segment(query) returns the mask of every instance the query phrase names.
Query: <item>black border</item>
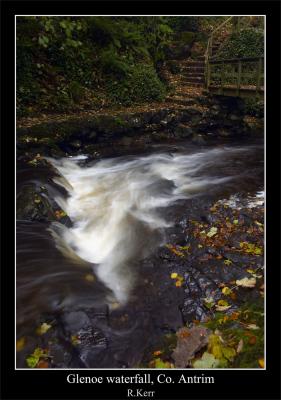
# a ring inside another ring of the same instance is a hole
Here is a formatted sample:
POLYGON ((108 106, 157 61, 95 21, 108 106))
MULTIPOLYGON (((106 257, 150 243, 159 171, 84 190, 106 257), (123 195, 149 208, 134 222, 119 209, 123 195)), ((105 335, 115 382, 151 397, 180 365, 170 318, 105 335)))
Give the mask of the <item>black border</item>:
MULTIPOLYGON (((47 2, 35 1, 1 2, 2 88, 1 94, 2 106, 1 130, 2 150, 2 219, 1 230, 3 241, 2 249, 1 284, 1 305, 2 329, 1 333, 2 399, 45 399, 49 398, 70 399, 125 399, 127 385, 71 385, 66 382, 66 375, 72 371, 37 370, 29 371, 14 370, 14 205, 11 199, 14 198, 14 14, 126 14, 130 15, 147 14, 176 14, 180 15, 221 14, 229 15, 236 14, 265 14, 267 18, 267 183, 267 333, 267 371, 250 371, 240 370, 202 371, 207 375, 214 376, 216 383, 212 385, 172 385, 165 384, 148 387, 147 390, 157 390, 154 399, 266 399, 280 399, 280 324, 278 320, 280 316, 278 297, 280 296, 280 263, 278 259, 280 243, 279 231, 274 233, 274 227, 279 226, 278 221, 280 200, 278 186, 280 182, 279 169, 275 161, 279 160, 280 138, 280 1, 239 1, 235 2, 201 1, 122 2, 68 1, 66 6, 65 2, 53 1, 47 2)), ((103 370, 97 371, 79 370, 80 376, 99 375, 121 375, 132 376, 137 372, 144 373, 149 372, 153 378, 162 372, 176 379, 183 371, 137 371, 127 370, 109 371, 103 370)), ((186 375, 195 375, 199 371, 185 370, 186 375)))

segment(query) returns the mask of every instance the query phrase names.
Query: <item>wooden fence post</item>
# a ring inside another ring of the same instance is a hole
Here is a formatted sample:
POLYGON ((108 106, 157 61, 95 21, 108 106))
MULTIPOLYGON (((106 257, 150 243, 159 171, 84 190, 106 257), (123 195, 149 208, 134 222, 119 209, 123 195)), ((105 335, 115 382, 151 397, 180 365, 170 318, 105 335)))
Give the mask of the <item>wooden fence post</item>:
POLYGON ((256 92, 257 94, 260 89, 261 78, 262 70, 262 58, 260 57, 258 61, 257 70, 257 79, 256 88, 256 92))
POLYGON ((240 60, 238 62, 238 68, 237 83, 237 96, 239 96, 240 92, 241 80, 242 68, 242 64, 240 60))

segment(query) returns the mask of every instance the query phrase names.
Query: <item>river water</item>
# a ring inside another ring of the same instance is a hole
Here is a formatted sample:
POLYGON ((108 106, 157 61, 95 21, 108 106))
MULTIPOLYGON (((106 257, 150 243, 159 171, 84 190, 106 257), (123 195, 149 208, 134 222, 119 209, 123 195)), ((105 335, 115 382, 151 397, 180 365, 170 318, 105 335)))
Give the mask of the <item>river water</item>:
MULTIPOLYGON (((174 325, 175 330, 181 323, 178 307, 181 295, 169 298, 169 308, 174 315, 169 319, 169 313, 161 302, 161 296, 155 297, 152 293, 151 300, 156 303, 153 307, 149 301, 150 291, 142 289, 152 282, 151 293, 156 292, 163 283, 158 283, 163 277, 155 265, 148 270, 147 262, 167 240, 167 232, 173 232, 175 220, 184 207, 190 207, 192 201, 214 200, 236 196, 254 195, 263 189, 263 147, 262 143, 238 144, 224 144, 199 148, 188 143, 171 146, 165 145, 153 147, 148 154, 132 154, 92 161, 86 154, 62 159, 48 159, 60 174, 47 180, 32 168, 18 171, 18 178, 26 183, 42 181, 59 205, 71 219, 73 226, 67 227, 58 222, 46 223, 17 221, 17 336, 29 335, 44 313, 57 313, 65 310, 98 309, 105 307, 114 314, 125 309, 128 321, 126 325, 126 341, 118 343, 129 347, 132 343, 145 349, 144 338, 152 324, 157 320, 157 326, 174 325)), ((118 366, 114 357, 109 355, 89 366, 118 366)), ((118 331, 118 325, 111 324, 111 335, 118 331)), ((156 328, 151 330, 151 335, 159 333, 156 328)), ((128 367, 137 360, 130 360, 128 367)))

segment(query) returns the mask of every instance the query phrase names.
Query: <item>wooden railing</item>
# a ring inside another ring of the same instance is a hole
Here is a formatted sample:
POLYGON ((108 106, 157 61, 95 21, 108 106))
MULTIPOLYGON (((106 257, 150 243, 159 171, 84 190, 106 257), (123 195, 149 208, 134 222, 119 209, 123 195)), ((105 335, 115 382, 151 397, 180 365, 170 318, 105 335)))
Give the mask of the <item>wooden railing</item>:
POLYGON ((223 27, 225 27, 229 24, 231 24, 229 31, 232 32, 239 32, 241 27, 241 23, 244 25, 249 23, 249 17, 237 17, 233 16, 228 18, 216 28, 214 29, 209 37, 205 54, 205 86, 208 91, 212 88, 212 92, 216 92, 219 94, 226 94, 226 92, 230 95, 240 96, 242 92, 248 92, 248 95, 254 95, 258 96, 262 94, 264 83, 263 84, 264 78, 263 72, 264 62, 264 57, 245 58, 229 59, 216 59, 213 55, 213 50, 214 38, 221 32, 223 27))
POLYGON ((209 60, 208 66, 207 89, 218 94, 230 94, 234 96, 243 96, 242 90, 247 95, 259 96, 263 95, 264 79, 263 66, 264 68, 264 57, 254 57, 250 58, 227 59, 221 60, 209 60))

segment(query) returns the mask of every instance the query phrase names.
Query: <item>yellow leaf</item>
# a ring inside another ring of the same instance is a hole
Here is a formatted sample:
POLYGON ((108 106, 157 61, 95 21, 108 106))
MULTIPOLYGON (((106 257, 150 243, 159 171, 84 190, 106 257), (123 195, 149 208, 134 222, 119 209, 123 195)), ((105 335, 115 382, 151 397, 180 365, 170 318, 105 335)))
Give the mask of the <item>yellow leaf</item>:
POLYGON ((248 329, 254 330, 261 329, 255 324, 248 324, 244 326, 248 329))
POLYGON ((237 351, 236 349, 237 353, 240 353, 242 351, 244 343, 242 338, 241 340, 240 338, 239 344, 238 342, 237 351))
POLYGON ((258 361, 260 367, 263 368, 264 368, 264 358, 260 358, 258 361))
POLYGON ((174 272, 175 273, 171 273, 170 277, 171 275, 171 279, 176 279, 178 276, 178 274, 174 272))
POLYGON ((255 287, 256 283, 256 279, 254 278, 244 278, 240 280, 236 280, 236 285, 239 286, 244 287, 251 288, 255 287))
POLYGON ((232 261, 228 259, 226 259, 225 261, 224 259, 224 264, 227 265, 231 265, 232 263, 232 261))
POLYGON ((216 227, 211 227, 210 231, 207 233, 207 236, 211 238, 212 237, 216 235, 218 230, 216 227))
POLYGON ((181 287, 182 285, 182 281, 178 280, 175 282, 175 286, 177 287, 181 287))
POLYGON ((233 292, 232 291, 230 288, 226 287, 225 286, 222 290, 222 293, 225 295, 229 295, 233 292))
POLYGON ((232 307, 229 305, 215 305, 216 311, 225 311, 230 308, 232 307))
POLYGON ((237 225, 239 222, 236 218, 234 221, 233 219, 233 224, 237 225))
POLYGON ((86 274, 85 276, 85 280, 89 281, 90 282, 94 282, 95 280, 95 278, 93 274, 86 274))
POLYGON ((37 329, 36 332, 38 335, 42 335, 46 333, 51 327, 51 325, 46 323, 42 323, 37 329))
POLYGON ((21 338, 16 341, 16 351, 21 351, 24 347, 26 342, 26 338, 24 337, 21 338))
POLYGON ((225 300, 219 300, 218 303, 219 306, 228 306, 229 305, 227 301, 225 300))
POLYGON ((198 243, 198 248, 203 248, 203 245, 199 244, 198 243))
POLYGON ((71 343, 75 346, 81 343, 80 339, 79 338, 77 335, 72 335, 71 338, 71 343))

